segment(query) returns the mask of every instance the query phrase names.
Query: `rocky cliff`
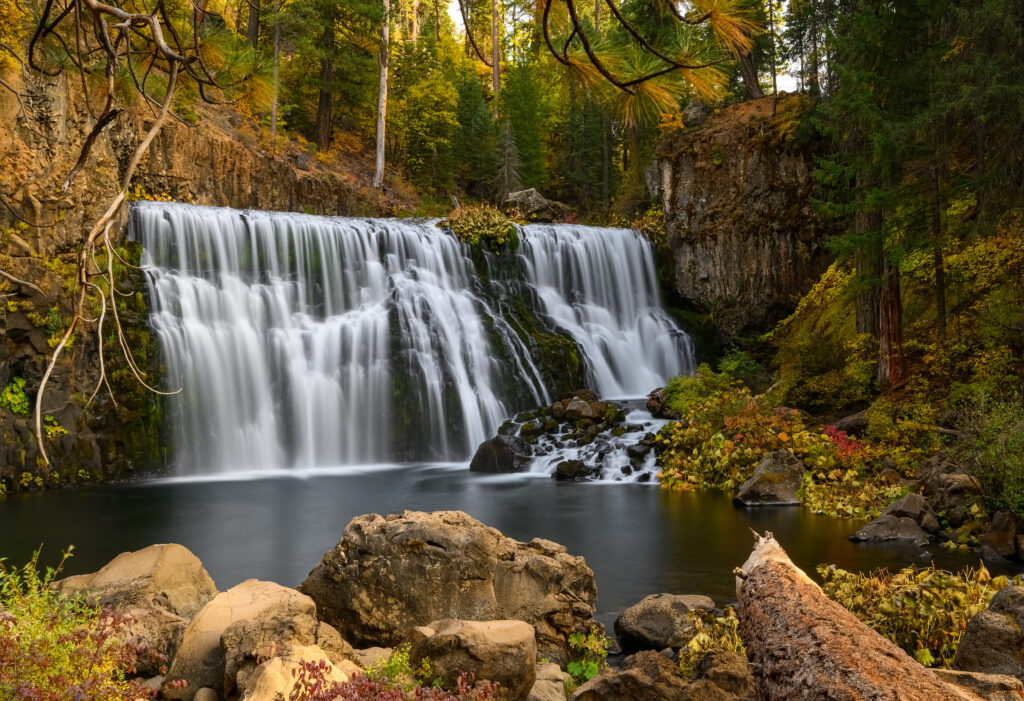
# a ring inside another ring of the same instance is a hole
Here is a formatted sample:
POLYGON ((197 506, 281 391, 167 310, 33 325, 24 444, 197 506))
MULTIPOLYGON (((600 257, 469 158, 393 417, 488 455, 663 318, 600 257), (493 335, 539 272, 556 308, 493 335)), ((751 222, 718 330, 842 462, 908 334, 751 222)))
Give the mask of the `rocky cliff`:
POLYGON ((828 264, 823 244, 830 229, 812 210, 815 139, 803 136, 802 121, 810 105, 800 96, 782 96, 773 119, 771 97, 750 101, 713 111, 694 106, 687 110, 684 128, 665 135, 658 147, 653 185, 662 195, 668 245, 672 256, 675 290, 691 305, 709 313, 726 339, 764 329, 785 315, 828 264))
MULTIPOLYGON (((95 120, 97 106, 84 104, 79 84, 64 78, 26 78, 13 72, 2 77, 20 93, 0 92, 0 491, 124 475, 137 468, 162 464, 167 449, 161 433, 162 402, 138 383, 126 361, 109 315, 104 330, 104 359, 112 395, 104 386, 89 403, 99 378, 100 356, 95 323, 79 329, 55 368, 46 390, 44 433, 53 464, 47 469, 37 453, 32 409, 47 360, 71 319, 77 251, 88 230, 112 200, 137 143, 154 116, 143 104, 124 111, 97 139, 84 166, 68 188, 63 185, 95 120)), ((255 126, 232 111, 199 107, 196 127, 177 121, 167 122, 142 161, 134 179, 136 198, 148 193, 200 204, 330 214, 380 215, 392 212, 390 202, 359 183, 369 181, 358 158, 351 157, 344 167, 328 167, 299 144, 280 140, 273 153, 255 126)), ((124 241, 127 207, 123 207, 111 241, 125 261, 113 258, 124 339, 149 383, 159 383, 160 365, 155 340, 149 336, 143 274, 129 265, 138 261, 138 247, 124 241)), ((99 304, 89 311, 98 317, 99 304)), ((102 253, 97 265, 107 265, 102 253)))

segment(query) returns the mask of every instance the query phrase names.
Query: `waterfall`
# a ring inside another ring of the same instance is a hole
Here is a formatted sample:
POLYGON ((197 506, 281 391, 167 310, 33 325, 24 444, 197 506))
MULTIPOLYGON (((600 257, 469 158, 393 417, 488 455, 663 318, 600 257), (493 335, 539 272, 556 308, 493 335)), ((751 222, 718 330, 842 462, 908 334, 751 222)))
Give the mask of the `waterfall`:
POLYGON ((434 221, 334 218, 145 202, 132 206, 131 234, 142 243, 151 305, 151 323, 160 343, 168 387, 183 390, 171 399, 173 440, 179 474, 419 460, 463 460, 513 412, 550 401, 554 374, 537 339, 505 314, 513 295, 524 301, 544 335, 570 337, 586 367, 590 386, 605 396, 640 396, 673 374, 693 369, 690 340, 660 308, 650 247, 636 232, 565 225, 530 225, 521 230, 522 245, 511 266, 497 265, 494 255, 474 258, 470 248, 437 228, 434 221))

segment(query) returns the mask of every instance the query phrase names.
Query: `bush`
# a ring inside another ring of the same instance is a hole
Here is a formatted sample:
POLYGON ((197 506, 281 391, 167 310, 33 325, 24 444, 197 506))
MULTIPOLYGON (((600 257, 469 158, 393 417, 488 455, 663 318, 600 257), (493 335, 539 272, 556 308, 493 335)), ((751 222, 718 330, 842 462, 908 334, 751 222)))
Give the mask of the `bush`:
POLYGON ((691 678, 695 673, 698 662, 709 652, 716 650, 734 651, 746 655, 745 647, 738 633, 738 619, 732 608, 726 608, 725 616, 719 617, 708 611, 696 610, 687 613, 687 617, 694 626, 695 635, 680 652, 679 665, 684 674, 691 678))
POLYGON ((515 224, 496 208, 489 205, 464 206, 452 212, 438 225, 451 231, 459 240, 475 246, 483 242, 496 246, 510 244, 513 250, 518 248, 519 241, 515 224))
POLYGON ((138 681, 128 679, 141 655, 149 653, 121 635, 127 619, 87 603, 79 597, 69 597, 56 592, 51 586, 70 553, 70 548, 64 555, 59 566, 40 573, 38 567, 38 551, 23 568, 9 569, 0 561, 0 698, 13 700, 52 701, 71 699, 88 699, 92 701, 130 701, 151 696, 138 681))
POLYGON ((1005 401, 994 401, 981 398, 963 410, 959 422, 960 427, 967 432, 968 438, 964 450, 966 458, 974 461, 976 474, 981 484, 985 506, 992 512, 1009 511, 1019 517, 1024 517, 1024 410, 1024 405, 1018 397, 1005 401))
POLYGON ((30 408, 30 402, 24 391, 26 381, 20 377, 13 377, 0 393, 0 407, 6 408, 15 414, 24 415, 28 415, 30 408))
MULTIPOLYGON (((1004 576, 992 578, 983 565, 956 574, 931 567, 924 568, 908 567, 894 574, 884 569, 867 575, 854 573, 822 564, 818 568, 825 594, 842 605, 870 627, 889 639, 926 666, 950 667, 968 621, 976 614, 986 609, 992 596, 1011 582, 1004 576)), ((1017 585, 1021 583, 1018 575, 1012 582, 1017 585)))
MULTIPOLYGON (((334 682, 327 679, 327 664, 322 661, 317 662, 303 661, 293 675, 296 681, 286 701, 405 701, 409 699, 428 701, 491 701, 496 698, 499 684, 491 683, 474 686, 475 679, 472 674, 461 673, 455 690, 448 691, 436 686, 408 685, 371 673, 357 676, 345 682, 334 682)), ((390 658, 383 663, 393 672, 400 672, 401 661, 390 658)))

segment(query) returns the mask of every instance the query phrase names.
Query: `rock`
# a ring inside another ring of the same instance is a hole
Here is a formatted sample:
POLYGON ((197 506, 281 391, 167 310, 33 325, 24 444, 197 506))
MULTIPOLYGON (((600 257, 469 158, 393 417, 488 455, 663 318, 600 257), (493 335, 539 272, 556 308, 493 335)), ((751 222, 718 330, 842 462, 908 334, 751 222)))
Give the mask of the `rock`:
POLYGON ((536 680, 534 685, 527 697, 526 701, 566 701, 565 684, 572 677, 556 664, 548 662, 542 662, 537 665, 535 674, 536 680))
POLYGON ((648 650, 637 653, 628 659, 623 669, 608 668, 577 688, 571 697, 571 701, 633 701, 641 699, 658 699, 664 701, 681 701, 689 698, 685 694, 688 683, 678 664, 665 658, 656 652, 648 650))
POLYGON ((240 701, 280 701, 288 699, 297 682, 297 674, 302 662, 324 664, 324 679, 329 683, 342 683, 347 681, 354 675, 360 673, 359 668, 351 661, 333 662, 320 648, 313 646, 296 646, 289 649, 287 653, 274 657, 248 669, 240 671, 238 677, 238 697, 240 701))
POLYGON ((873 542, 895 540, 909 540, 918 545, 924 545, 930 542, 931 538, 914 520, 905 516, 901 517, 886 515, 877 518, 849 536, 849 540, 856 542, 868 541, 873 542))
POLYGON ((941 525, 936 516, 929 511, 923 514, 919 522, 922 529, 930 534, 934 535, 941 530, 941 525))
POLYGON ((868 429, 868 423, 866 411, 860 411, 836 421, 835 428, 850 435, 859 435, 868 429))
POLYGON ((1011 676, 996 674, 989 674, 937 668, 932 670, 943 682, 965 688, 986 701, 1024 701, 1024 684, 1018 679, 1011 676))
POLYGON ((386 660, 393 653, 393 648, 373 647, 353 650, 352 659, 361 667, 366 668, 372 666, 380 660, 386 660))
POLYGON ((764 456, 758 464, 751 478, 742 485, 734 499, 735 504, 745 506, 784 505, 799 505, 797 493, 801 486, 804 472, 806 468, 803 462, 787 449, 780 449, 764 456))
POLYGON ((658 418, 678 418, 675 416, 669 416, 675 412, 669 412, 666 406, 667 396, 666 389, 663 387, 654 390, 648 395, 646 407, 653 417, 658 418))
POLYGON ((1019 559, 1024 560, 1024 535, 1020 534, 1015 537, 1017 557, 1019 559))
POLYGON ((81 594, 89 601, 112 609, 126 616, 128 621, 123 634, 125 638, 138 638, 152 653, 141 655, 136 672, 143 676, 157 675, 166 660, 171 660, 177 652, 189 619, 217 594, 215 584, 198 558, 186 548, 177 544, 160 544, 120 554, 95 573, 67 578, 56 583, 58 590, 66 594, 81 594))
POLYGON ((530 446, 524 439, 517 436, 507 435, 500 435, 482 442, 476 452, 470 464, 470 470, 479 472, 494 473, 508 473, 521 471, 527 463, 530 452, 530 446))
POLYGON ((624 653, 631 653, 643 650, 660 650, 664 648, 680 649, 693 637, 694 627, 685 614, 696 609, 712 610, 716 605, 709 597, 697 595, 676 595, 663 593, 651 595, 623 611, 614 623, 614 630, 624 653))
POLYGON ((571 212, 571 208, 562 203, 548 199, 539 194, 534 187, 526 190, 509 193, 502 206, 503 210, 507 213, 516 213, 519 217, 532 222, 550 222, 561 221, 571 212))
POLYGON ((704 679, 712 683, 720 689, 739 698, 748 699, 756 698, 755 684, 751 668, 746 658, 741 654, 736 652, 723 650, 711 650, 698 663, 696 667, 696 680, 704 679))
POLYGON ((897 517, 908 517, 916 522, 920 521, 927 508, 927 503, 922 495, 915 493, 910 493, 894 501, 884 508, 880 515, 883 516, 889 515, 897 517))
POLYGON ((1024 624, 1024 587, 1008 586, 996 593, 990 602, 988 610, 980 612, 970 619, 961 638, 953 664, 954 669, 980 673, 1008 675, 1024 680, 1024 636, 1021 631, 1024 624))
POLYGON ((570 400, 565 409, 565 418, 570 421, 575 422, 584 419, 596 420, 601 418, 596 402, 587 401, 577 396, 570 400))
POLYGON ((980 542, 983 547, 987 546, 1003 557, 1010 557, 1016 554, 1016 539, 1018 527, 1017 520, 1013 515, 1006 511, 1000 511, 993 515, 989 527, 982 537, 980 542))
POLYGON ((216 596, 198 612, 185 629, 181 645, 167 673, 163 693, 165 698, 191 700, 196 689, 204 686, 223 687, 227 660, 221 644, 222 636, 234 623, 255 620, 250 638, 235 628, 240 646, 244 639, 254 643, 264 640, 263 635, 282 633, 287 621, 307 620, 304 616, 315 620, 316 610, 311 599, 295 590, 281 586, 275 583, 250 579, 216 596), (187 686, 179 690, 169 685, 178 680, 187 680, 187 686))
POLYGON ((197 690, 193 698, 193 701, 219 701, 219 697, 215 690, 208 687, 204 687, 197 690))
POLYGON ((449 619, 433 622, 428 626, 414 628, 409 636, 411 662, 415 668, 425 658, 430 660, 432 673, 439 677, 446 688, 455 688, 462 672, 472 673, 475 679, 498 682, 510 699, 525 699, 536 681, 537 648, 533 626, 521 621, 506 620, 486 621, 464 621, 449 619))
POLYGON ((557 401, 551 405, 551 413, 554 418, 558 420, 562 420, 565 416, 566 402, 562 401, 557 401))
POLYGON ((627 446, 626 451, 627 456, 632 459, 642 459, 651 451, 652 447, 651 445, 637 444, 627 446))
POLYGON ((560 462, 556 467, 555 471, 552 476, 556 480, 562 481, 575 480, 584 480, 595 476, 599 473, 599 469, 587 465, 581 460, 566 460, 560 462))
POLYGON ((568 661, 568 634, 597 625, 593 618, 597 592, 592 572, 583 559, 568 554, 563 546, 541 539, 521 544, 459 511, 423 512, 407 511, 385 517, 371 514, 352 518, 337 546, 326 554, 299 588, 315 600, 319 617, 344 633, 348 640, 362 646, 396 646, 410 629, 443 619, 480 620, 515 619, 534 626, 540 655, 563 665, 568 661))

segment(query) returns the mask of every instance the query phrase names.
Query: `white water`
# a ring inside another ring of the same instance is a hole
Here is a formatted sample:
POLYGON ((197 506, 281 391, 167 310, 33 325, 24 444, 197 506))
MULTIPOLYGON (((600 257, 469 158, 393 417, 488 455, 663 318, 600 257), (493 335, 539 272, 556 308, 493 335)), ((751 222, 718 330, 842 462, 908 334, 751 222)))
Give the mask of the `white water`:
MULTIPOLYGON (((152 326, 158 335, 171 389, 183 388, 174 399, 173 431, 178 475, 387 462, 396 459, 464 459, 513 412, 552 400, 530 347, 494 309, 495 302, 475 277, 468 249, 428 221, 331 218, 141 202, 133 207, 132 232, 141 241, 150 289, 152 326)), ((555 329, 569 332, 583 352, 594 389, 604 396, 637 396, 652 390, 672 374, 693 369, 689 340, 659 307, 651 249, 635 232, 563 225, 524 227, 521 252, 528 285, 535 287, 543 318, 555 329)))

